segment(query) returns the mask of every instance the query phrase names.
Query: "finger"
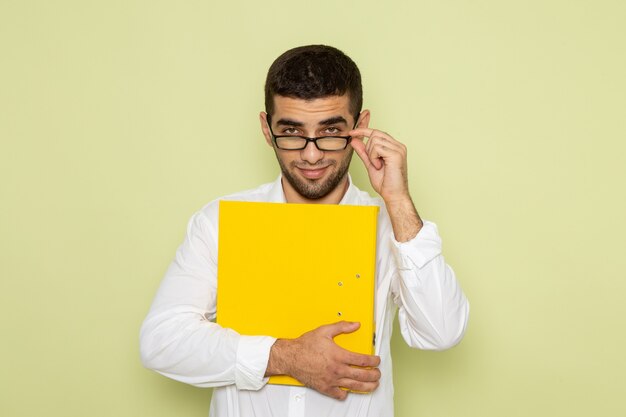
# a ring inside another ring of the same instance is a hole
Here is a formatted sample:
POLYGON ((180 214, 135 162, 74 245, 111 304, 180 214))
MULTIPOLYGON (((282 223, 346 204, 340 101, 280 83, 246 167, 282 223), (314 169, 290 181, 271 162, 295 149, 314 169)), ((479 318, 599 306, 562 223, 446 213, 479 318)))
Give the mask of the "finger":
POLYGON ((366 382, 351 380, 353 379, 343 378, 338 381, 339 385, 344 388, 354 391, 359 392, 373 392, 379 385, 379 381, 371 382, 366 382))
POLYGON ((369 158, 368 153, 366 149, 366 145, 363 143, 362 139, 353 138, 350 144, 364 164, 367 170, 369 170, 374 167, 372 163, 369 158))
POLYGON ((347 370, 347 374, 346 377, 353 380, 364 382, 375 382, 379 380, 381 376, 381 371, 377 368, 362 368, 350 366, 347 370))
POLYGON ((377 146, 391 146, 391 143, 388 138, 384 137, 382 132, 375 130, 367 142, 365 148, 368 154, 370 160, 374 166, 378 170, 383 167, 383 161, 380 159, 382 155, 377 155, 373 153, 373 149, 377 146))
POLYGON ((348 132, 349 135, 354 137, 355 136, 361 138, 365 137, 370 138, 377 136, 383 137, 392 141, 397 141, 390 135, 386 132, 371 128, 357 128, 348 132))
POLYGON ((401 161, 403 157, 402 153, 396 149, 393 149, 383 144, 378 144, 373 146, 370 150, 369 155, 370 160, 374 161, 378 161, 382 164, 383 162, 388 163, 392 161, 401 161))
POLYGON ((376 152, 375 151, 377 145, 372 145, 371 142, 371 138, 366 147, 368 157, 375 169, 378 170, 382 169, 383 165, 384 165, 380 155, 376 152))
POLYGON ((383 144, 378 143, 380 144, 373 145, 370 149, 369 154, 370 159, 380 161, 381 157, 383 159, 390 156, 390 149, 383 144))
POLYGON ((367 137, 369 138, 373 133, 376 129, 366 128, 356 128, 351 130, 348 134, 351 136, 355 137, 355 136, 360 138, 367 137))
POLYGON ((383 138, 388 141, 400 144, 400 142, 394 139, 392 136, 385 132, 376 129, 368 128, 357 128, 347 132, 350 136, 362 139, 365 138, 374 139, 372 138, 378 137, 383 138))
POLYGON ((344 390, 339 387, 334 387, 325 392, 325 393, 333 398, 340 400, 344 400, 347 398, 348 392, 349 391, 344 390))
POLYGON ((348 365, 351 365, 363 367, 378 367, 380 363, 380 356, 362 354, 354 352, 349 351, 344 349, 344 354, 341 358, 342 362, 348 365))
POLYGON ((355 322, 341 321, 329 325, 321 326, 327 336, 333 338, 337 335, 347 333, 351 333, 355 331, 360 327, 360 322, 355 322))
POLYGON ((401 153, 405 151, 406 147, 401 143, 391 137, 381 136, 376 135, 371 137, 368 141, 367 145, 371 148, 373 146, 378 145, 382 145, 386 146, 391 149, 395 150, 401 153))
MULTIPOLYGON (((369 138, 365 144, 365 148, 369 155, 372 148, 375 144, 383 143, 389 148, 397 151, 404 156, 407 152, 406 153, 407 149, 405 145, 395 139, 390 135, 385 132, 380 131, 375 129, 355 129, 349 133, 359 133, 354 136, 358 136, 365 135, 369 138)), ((378 170, 381 167, 377 166, 378 170)))
POLYGON ((406 154, 406 149, 405 145, 404 145, 383 132, 375 131, 369 139, 366 144, 366 150, 370 153, 372 147, 379 145, 383 145, 404 155, 406 154))

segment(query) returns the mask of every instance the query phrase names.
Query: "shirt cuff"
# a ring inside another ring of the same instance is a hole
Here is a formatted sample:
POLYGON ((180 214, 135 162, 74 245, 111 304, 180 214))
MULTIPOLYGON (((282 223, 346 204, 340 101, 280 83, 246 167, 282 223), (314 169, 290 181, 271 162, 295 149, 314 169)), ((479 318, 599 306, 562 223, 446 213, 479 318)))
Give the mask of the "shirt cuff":
POLYGON ((237 354, 235 376, 235 383, 238 389, 247 390, 258 390, 266 384, 269 378, 264 376, 267 366, 272 345, 275 343, 276 339, 268 336, 240 336, 237 350, 237 354))
POLYGON ((433 222, 424 221, 421 229, 414 238, 406 242, 399 242, 392 236, 392 242, 393 250, 399 270, 409 270, 417 268, 421 269, 429 262, 436 257, 441 254, 441 239, 438 233, 437 227, 433 222))

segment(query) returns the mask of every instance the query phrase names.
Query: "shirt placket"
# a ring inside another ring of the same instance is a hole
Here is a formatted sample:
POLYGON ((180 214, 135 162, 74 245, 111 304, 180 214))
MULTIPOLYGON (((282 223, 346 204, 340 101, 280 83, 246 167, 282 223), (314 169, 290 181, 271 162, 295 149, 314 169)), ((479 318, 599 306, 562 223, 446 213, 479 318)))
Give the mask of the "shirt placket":
POLYGON ((289 400, 288 417, 304 417, 305 415, 306 392, 306 388, 300 387, 290 387, 289 400))

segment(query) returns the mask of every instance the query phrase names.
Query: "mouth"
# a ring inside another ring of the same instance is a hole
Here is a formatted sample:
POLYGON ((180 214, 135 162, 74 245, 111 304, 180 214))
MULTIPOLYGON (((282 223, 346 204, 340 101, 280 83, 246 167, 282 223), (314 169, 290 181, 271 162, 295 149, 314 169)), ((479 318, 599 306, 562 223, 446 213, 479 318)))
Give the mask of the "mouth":
POLYGON ((318 179, 322 177, 323 177, 329 167, 330 166, 325 166, 327 167, 313 169, 303 168, 297 167, 297 168, 304 177, 308 179, 318 179))

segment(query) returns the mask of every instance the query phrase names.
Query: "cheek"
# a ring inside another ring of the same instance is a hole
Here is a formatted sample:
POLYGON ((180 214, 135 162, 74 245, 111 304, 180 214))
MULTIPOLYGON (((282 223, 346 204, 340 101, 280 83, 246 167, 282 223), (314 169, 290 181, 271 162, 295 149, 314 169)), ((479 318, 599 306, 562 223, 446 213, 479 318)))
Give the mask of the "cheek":
POLYGON ((297 158, 298 160, 298 155, 296 154, 295 156, 288 153, 281 152, 275 149, 276 156, 279 161, 285 166, 289 167, 297 158))
POLYGON ((337 158, 337 163, 340 165, 345 164, 350 162, 352 155, 353 151, 350 149, 346 149, 344 152, 346 153, 342 155, 343 156, 337 158))

